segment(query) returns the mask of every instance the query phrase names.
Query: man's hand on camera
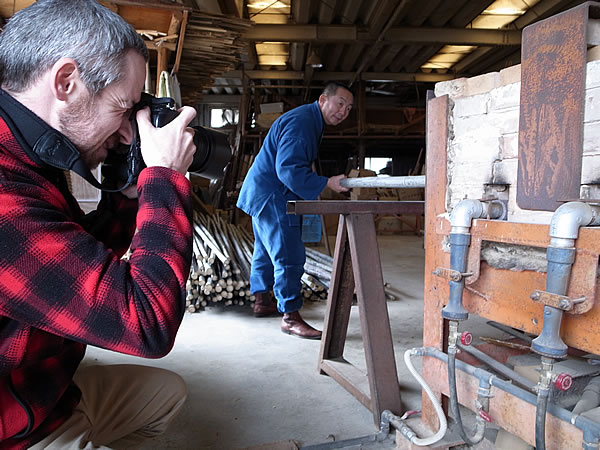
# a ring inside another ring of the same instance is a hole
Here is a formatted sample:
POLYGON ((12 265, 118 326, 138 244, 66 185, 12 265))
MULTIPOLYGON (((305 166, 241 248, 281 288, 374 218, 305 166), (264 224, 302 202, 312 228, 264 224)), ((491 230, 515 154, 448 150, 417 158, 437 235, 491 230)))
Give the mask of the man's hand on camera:
POLYGON ((186 173, 193 160, 193 156, 196 150, 193 140, 194 129, 187 126, 194 119, 196 112, 194 108, 185 106, 179 110, 180 114, 169 123, 161 128, 155 128, 150 121, 150 111, 147 107, 138 111, 136 117, 140 136, 142 157, 147 167, 158 166, 170 168, 184 174, 186 173))

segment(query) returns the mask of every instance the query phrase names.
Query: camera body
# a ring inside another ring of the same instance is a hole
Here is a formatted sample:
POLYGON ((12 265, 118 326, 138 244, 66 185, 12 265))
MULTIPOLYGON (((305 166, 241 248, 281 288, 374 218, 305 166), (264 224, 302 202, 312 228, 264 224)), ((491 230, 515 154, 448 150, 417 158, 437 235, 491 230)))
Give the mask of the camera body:
MULTIPOLYGON (((141 154, 140 145, 140 138, 137 128, 136 115, 137 111, 145 107, 150 107, 151 123, 156 127, 161 127, 166 125, 179 115, 175 102, 172 98, 166 97, 158 98, 143 92, 141 99, 133 108, 130 120, 134 136, 132 144, 128 147, 112 150, 102 166, 102 174, 104 178, 104 183, 113 187, 128 184, 136 180, 142 169, 146 167, 141 154)), ((227 134, 201 127, 195 126, 194 142, 196 149, 193 160, 188 171, 213 180, 218 180, 223 177, 224 171, 231 158, 232 153, 227 134)))

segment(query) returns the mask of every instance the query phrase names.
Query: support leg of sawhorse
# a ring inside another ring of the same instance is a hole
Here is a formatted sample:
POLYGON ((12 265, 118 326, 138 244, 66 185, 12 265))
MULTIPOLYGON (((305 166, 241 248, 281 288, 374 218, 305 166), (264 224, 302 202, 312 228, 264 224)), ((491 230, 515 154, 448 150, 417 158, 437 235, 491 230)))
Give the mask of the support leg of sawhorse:
POLYGON ((319 369, 333 378, 352 394, 373 413, 374 423, 379 426, 381 413, 387 409, 398 415, 402 409, 392 338, 387 308, 373 214, 365 213, 352 213, 340 216, 333 266, 319 360, 319 369), (343 353, 355 287, 357 296, 362 335, 366 361, 367 374, 363 373, 343 358, 343 353))

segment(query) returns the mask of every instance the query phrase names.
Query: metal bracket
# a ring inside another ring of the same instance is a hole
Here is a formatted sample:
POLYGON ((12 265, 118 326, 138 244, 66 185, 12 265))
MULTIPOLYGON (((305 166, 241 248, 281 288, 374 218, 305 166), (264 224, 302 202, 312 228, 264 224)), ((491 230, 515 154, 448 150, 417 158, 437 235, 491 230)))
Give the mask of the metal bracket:
POLYGON ((431 272, 435 275, 446 279, 450 281, 459 282, 464 278, 472 276, 474 274, 471 272, 462 273, 452 269, 437 267, 435 271, 431 272))
POLYGON ((574 299, 561 295, 538 290, 535 290, 530 296, 531 299, 535 301, 554 308, 569 312, 578 313, 574 309, 577 305, 581 304, 586 301, 586 296, 574 299))

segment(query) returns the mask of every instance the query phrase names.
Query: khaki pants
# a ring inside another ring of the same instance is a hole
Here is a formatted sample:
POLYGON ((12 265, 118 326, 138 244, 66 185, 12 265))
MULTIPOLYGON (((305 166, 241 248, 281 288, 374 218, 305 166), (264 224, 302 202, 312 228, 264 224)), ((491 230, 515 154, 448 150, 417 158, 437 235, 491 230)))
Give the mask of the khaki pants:
POLYGON ((162 434, 186 400, 187 390, 184 380, 175 373, 159 368, 135 365, 111 365, 109 366, 90 366, 79 369, 75 375, 74 380, 82 392, 82 399, 70 418, 54 432, 31 448, 35 450, 48 449, 68 449, 117 448, 130 449, 146 439, 162 434))

